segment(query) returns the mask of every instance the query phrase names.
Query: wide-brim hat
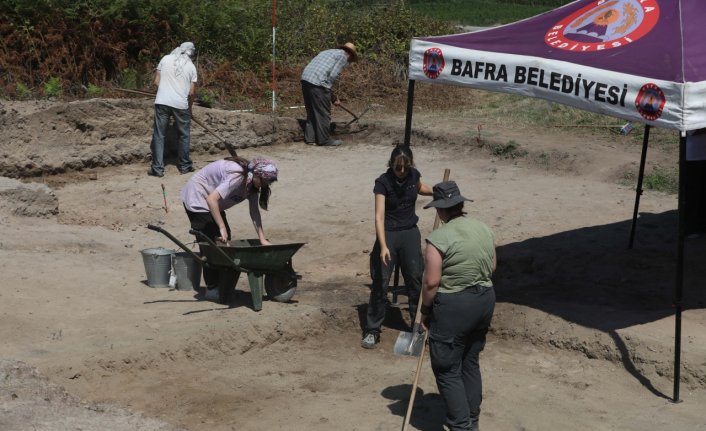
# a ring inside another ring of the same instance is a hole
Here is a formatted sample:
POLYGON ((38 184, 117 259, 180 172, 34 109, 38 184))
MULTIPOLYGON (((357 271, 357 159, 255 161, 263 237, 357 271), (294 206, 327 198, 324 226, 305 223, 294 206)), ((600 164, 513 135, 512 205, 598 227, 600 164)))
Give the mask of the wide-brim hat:
POLYGON ((351 56, 350 61, 352 62, 357 61, 358 57, 358 54, 355 45, 351 42, 346 42, 346 43, 340 46, 339 48, 344 50, 350 54, 351 56))
POLYGON ((433 186, 433 200, 423 208, 425 209, 433 207, 436 208, 447 208, 452 207, 464 201, 472 202, 472 200, 462 196, 458 187, 454 181, 444 181, 433 186))

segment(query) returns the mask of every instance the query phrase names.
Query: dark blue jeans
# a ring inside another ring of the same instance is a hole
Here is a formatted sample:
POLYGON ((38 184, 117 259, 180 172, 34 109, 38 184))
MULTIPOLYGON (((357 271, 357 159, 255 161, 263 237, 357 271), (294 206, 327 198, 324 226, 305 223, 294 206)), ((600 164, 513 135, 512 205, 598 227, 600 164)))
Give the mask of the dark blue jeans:
POLYGON ((439 391, 446 405, 446 416, 445 425, 452 431, 473 429, 472 426, 478 422, 482 397, 482 385, 479 356, 485 345, 486 337, 494 310, 496 298, 493 288, 471 287, 457 293, 437 294, 434 300, 429 333, 429 344, 432 369, 435 375, 439 391))
POLYGON ((190 132, 191 116, 188 109, 178 109, 165 105, 155 104, 153 135, 151 143, 152 162, 151 167, 153 173, 160 175, 164 173, 164 146, 166 134, 170 116, 174 117, 178 133, 177 156, 178 156, 177 165, 178 170, 183 173, 191 170, 193 166, 189 153, 190 151, 190 132))

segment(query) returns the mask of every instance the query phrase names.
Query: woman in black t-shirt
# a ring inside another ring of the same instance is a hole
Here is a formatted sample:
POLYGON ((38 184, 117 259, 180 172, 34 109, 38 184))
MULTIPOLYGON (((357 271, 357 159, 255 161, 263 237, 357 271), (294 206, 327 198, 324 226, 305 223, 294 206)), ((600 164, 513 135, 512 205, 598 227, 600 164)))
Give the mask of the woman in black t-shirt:
POLYGON ((414 166, 412 150, 407 146, 398 146, 392 151, 386 172, 376 179, 373 191, 375 195, 375 222, 376 240, 370 256, 371 262, 371 275, 373 282, 367 311, 365 331, 361 344, 365 348, 372 348, 379 342, 381 327, 385 317, 387 298, 387 288, 393 269, 399 264, 408 292, 410 318, 414 320, 420 293, 423 270, 423 258, 421 252, 421 236, 417 225, 418 217, 415 210, 417 195, 432 195, 432 188, 420 181, 421 175, 414 166))

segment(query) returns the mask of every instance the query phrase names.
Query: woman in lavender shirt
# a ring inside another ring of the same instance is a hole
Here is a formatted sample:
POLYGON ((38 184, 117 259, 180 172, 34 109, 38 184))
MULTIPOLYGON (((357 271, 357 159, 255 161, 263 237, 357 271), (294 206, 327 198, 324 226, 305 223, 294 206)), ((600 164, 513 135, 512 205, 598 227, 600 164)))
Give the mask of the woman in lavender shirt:
MULTIPOLYGON (((259 208, 267 210, 271 183, 277 180, 278 171, 274 161, 258 157, 250 161, 237 156, 213 162, 196 172, 181 191, 181 198, 192 229, 200 231, 213 240, 227 241, 231 239, 231 231, 226 217, 225 210, 247 199, 249 204, 250 216, 261 244, 270 245, 263 230, 259 208)), ((203 267, 204 280, 207 286, 207 298, 215 296, 219 282, 220 271, 203 267)))

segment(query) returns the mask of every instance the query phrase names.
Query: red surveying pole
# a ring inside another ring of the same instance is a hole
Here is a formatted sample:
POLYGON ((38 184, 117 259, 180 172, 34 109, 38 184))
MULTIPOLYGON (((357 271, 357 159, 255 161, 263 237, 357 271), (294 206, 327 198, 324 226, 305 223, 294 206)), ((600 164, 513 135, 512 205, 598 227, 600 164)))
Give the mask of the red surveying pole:
POLYGON ((276 74, 275 57, 276 49, 275 51, 276 43, 276 0, 272 0, 272 79, 272 112, 274 113, 276 109, 276 74))

